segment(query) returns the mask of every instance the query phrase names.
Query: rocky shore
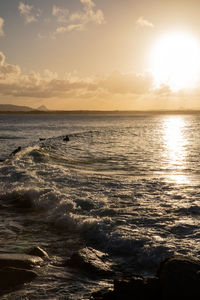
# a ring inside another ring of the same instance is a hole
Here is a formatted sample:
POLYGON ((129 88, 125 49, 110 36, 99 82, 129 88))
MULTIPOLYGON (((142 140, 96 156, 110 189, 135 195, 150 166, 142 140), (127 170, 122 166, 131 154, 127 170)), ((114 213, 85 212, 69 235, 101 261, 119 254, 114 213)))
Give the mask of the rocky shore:
MULTIPOLYGON (((89 247, 86 247, 79 250, 72 255, 69 259, 61 264, 67 268, 74 268, 89 277, 91 276, 97 280, 100 278, 108 278, 113 280, 113 285, 112 289, 100 290, 92 294, 89 298, 91 300, 130 300, 134 299, 139 300, 153 300, 190 299, 194 300, 199 299, 200 283, 200 262, 192 258, 183 256, 170 256, 160 263, 157 273, 152 277, 143 277, 138 274, 123 275, 116 271, 115 267, 109 259, 108 255, 102 252, 89 247)), ((4 253, 0 254, 0 295, 4 295, 19 288, 24 284, 33 281, 38 275, 37 268, 42 268, 50 259, 47 253, 39 247, 33 247, 26 250, 24 254, 4 253)))
POLYGON ((164 260, 160 265, 157 274, 153 277, 149 277, 145 278, 141 276, 135 275, 127 276, 123 276, 119 278, 114 279, 113 288, 112 290, 106 291, 105 290, 97 292, 92 295, 91 299, 96 300, 144 300, 170 300, 174 299, 179 300, 185 300, 187 299, 196 300, 200 298, 199 294, 200 290, 200 262, 191 258, 180 256, 173 256, 164 260))
POLYGON ((45 259, 48 259, 48 254, 44 250, 39 247, 34 247, 27 249, 26 253, 22 254, 16 253, 1 253, 0 256, 0 295, 6 294, 16 289, 20 288, 20 286, 35 279, 38 276, 37 271, 37 267, 41 267, 45 263, 45 259))

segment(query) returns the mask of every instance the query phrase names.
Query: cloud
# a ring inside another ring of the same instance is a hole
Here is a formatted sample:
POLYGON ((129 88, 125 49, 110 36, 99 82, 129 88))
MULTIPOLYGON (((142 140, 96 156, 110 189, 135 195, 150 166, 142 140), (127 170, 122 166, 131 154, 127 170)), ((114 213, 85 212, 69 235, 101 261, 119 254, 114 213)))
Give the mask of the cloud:
POLYGON ((109 76, 101 82, 101 86, 105 89, 111 93, 120 94, 143 94, 149 92, 152 87, 153 80, 151 75, 147 73, 142 75, 133 73, 123 74, 118 71, 115 71, 109 76))
POLYGON ((23 16, 25 18, 25 22, 28 23, 36 22, 38 17, 39 17, 40 13, 39 9, 38 12, 33 12, 34 7, 30 5, 26 4, 22 2, 20 2, 18 8, 19 11, 21 16, 23 16))
POLYGON ((171 90, 169 85, 165 84, 161 84, 159 87, 154 90, 156 95, 163 96, 167 96, 171 94, 172 94, 172 90, 171 90))
POLYGON ((138 27, 148 27, 153 28, 154 26, 152 23, 147 20, 142 16, 141 16, 137 19, 136 24, 138 27))
POLYGON ((69 12, 69 10, 58 7, 54 5, 52 11, 52 15, 56 17, 58 22, 63 24, 59 26, 58 26, 54 34, 55 35, 61 33, 63 33, 73 31, 79 31, 84 30, 87 24, 92 23, 100 25, 105 23, 104 15, 102 11, 102 10, 99 9, 95 10, 95 3, 91 0, 80 0, 80 1, 83 6, 81 11, 77 11, 72 13, 69 12))
POLYGON ((2 18, 0 18, 0 36, 4 36, 3 25, 4 27, 4 19, 2 18))
POLYGON ((9 80, 14 78, 15 79, 21 72, 20 68, 19 67, 14 65, 8 64, 5 61, 5 56, 1 51, 0 54, 0 80, 4 80, 9 81, 9 80))
POLYGON ((56 17, 57 17, 57 21, 60 23, 64 23, 68 21, 67 18, 69 14, 69 10, 68 9, 64 9, 59 7, 55 5, 54 5, 52 9, 52 15, 56 17))
POLYGON ((84 28, 83 24, 71 24, 67 26, 63 26, 57 27, 56 31, 53 35, 54 39, 55 38, 55 34, 58 34, 68 32, 75 30, 78 31, 82 31, 84 28))
POLYGON ((5 56, 1 51, 0 53, 0 66, 3 66, 5 61, 5 56))
POLYGON ((85 99, 89 97, 96 97, 96 95, 108 95, 112 96, 119 95, 141 95, 147 93, 151 89, 152 79, 148 74, 143 75, 131 74, 123 74, 119 72, 114 72, 109 76, 102 78, 81 78, 69 73, 62 79, 58 78, 57 73, 54 73, 49 70, 45 70, 42 74, 35 72, 31 72, 28 74, 23 74, 18 66, 7 64, 5 56, 1 51, 0 54, 0 94, 5 96, 22 97, 51 99, 52 98, 68 98, 85 99))
POLYGON ((41 73, 33 71, 27 74, 23 73, 19 66, 6 63, 6 56, 0 51, 0 99, 1 103, 9 100, 21 104, 29 103, 34 106, 37 103, 46 103, 49 107, 57 109, 61 108, 66 109, 123 109, 157 109, 161 108, 176 109, 180 107, 184 102, 184 107, 193 108, 199 108, 200 85, 195 89, 176 92, 171 91, 167 85, 163 85, 156 89, 154 85, 152 76, 148 73, 142 74, 128 73, 126 74, 116 71, 106 76, 86 78, 82 78, 75 74, 67 73, 64 78, 59 78, 58 74, 46 69, 41 73), (188 102, 188 99, 192 100, 188 102))

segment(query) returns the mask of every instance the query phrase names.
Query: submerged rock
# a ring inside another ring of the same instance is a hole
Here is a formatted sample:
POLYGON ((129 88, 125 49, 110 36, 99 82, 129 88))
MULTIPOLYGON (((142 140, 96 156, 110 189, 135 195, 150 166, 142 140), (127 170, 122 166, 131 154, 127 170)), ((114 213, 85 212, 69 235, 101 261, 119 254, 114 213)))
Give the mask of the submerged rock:
POLYGON ((113 291, 109 291, 106 293, 105 291, 94 293, 91 299, 102 300, 114 299, 117 300, 134 300, 132 299, 141 300, 161 300, 160 295, 159 280, 157 277, 153 277, 149 278, 146 279, 141 276, 135 275, 132 276, 119 278, 114 280, 114 287, 113 291))
POLYGON ((67 134, 63 139, 63 141, 67 141, 65 142, 69 141, 69 136, 67 134))
POLYGON ((154 277, 144 278, 138 275, 131 275, 133 276, 119 278, 114 280, 114 285, 113 290, 106 291, 104 290, 94 293, 90 299, 103 300, 113 300, 111 299, 120 300, 130 300, 134 299, 138 300, 162 300, 177 299, 186 300, 190 299, 195 300, 199 299, 200 281, 200 262, 191 258, 180 256, 174 256, 166 259, 161 263, 158 272, 158 277, 154 277))
POLYGON ((15 288, 15 287, 24 283, 29 282, 36 278, 37 277, 37 273, 31 270, 22 269, 10 267, 6 267, 2 269, 0 269, 0 287, 1 291, 4 290, 15 288))
POLYGON ((87 249, 87 247, 80 250, 73 254, 69 261, 67 263, 68 266, 81 269, 88 272, 93 272, 99 275, 111 275, 113 274, 112 265, 108 258, 108 257, 109 256, 102 252, 89 247, 87 249))
POLYGON ((21 254, 6 253, 4 254, 0 254, 0 268, 9 267, 19 268, 26 269, 30 269, 42 263, 43 261, 40 257, 34 256, 33 255, 21 254))
POLYGON ((117 296, 118 294, 118 298, 122 300, 125 295, 125 299, 133 299, 133 297, 136 297, 136 299, 149 299, 155 300, 160 299, 159 279, 157 277, 143 278, 142 276, 134 275, 128 278, 115 279, 114 282, 114 291, 117 296))
POLYGON ((170 299, 174 298, 179 299, 199 299, 200 283, 200 262, 191 258, 186 257, 182 256, 174 256, 168 258, 161 263, 158 272, 160 283, 163 293, 163 299, 170 299))
POLYGON ((111 299, 120 300, 132 300, 134 299, 139 300, 137 299, 144 300, 161 300, 160 296, 159 279, 156 277, 144 278, 138 275, 134 275, 132 276, 119 278, 114 280, 114 287, 113 291, 107 291, 109 292, 102 291, 98 291, 96 294, 95 292, 91 298, 91 299, 102 300, 107 300, 111 299))
POLYGON ((46 251, 41 248, 38 246, 33 246, 35 247, 28 248, 26 251, 27 254, 37 256, 43 258, 47 258, 49 257, 46 251))

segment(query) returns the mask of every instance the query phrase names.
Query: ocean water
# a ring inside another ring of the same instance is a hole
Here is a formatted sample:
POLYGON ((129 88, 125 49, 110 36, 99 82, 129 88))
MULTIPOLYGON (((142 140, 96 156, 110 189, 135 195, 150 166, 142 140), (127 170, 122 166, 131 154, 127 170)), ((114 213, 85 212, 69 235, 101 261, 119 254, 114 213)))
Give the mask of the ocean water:
POLYGON ((40 270, 40 276, 36 280, 17 291, 6 296, 5 299, 88 299, 91 292, 111 285, 112 279, 91 277, 81 271, 67 267, 65 263, 75 251, 86 246, 105 252, 120 272, 138 272, 144 275, 154 273, 157 266, 162 259, 171 254, 182 254, 200 258, 199 240, 200 202, 200 115, 144 115, 122 116, 60 115, 0 115, 0 193, 0 252, 22 252, 31 245, 39 245, 49 253, 50 260, 45 267, 40 270), (14 157, 8 155, 19 146, 23 148, 14 157), (62 141, 65 135, 69 136, 69 142, 62 141))

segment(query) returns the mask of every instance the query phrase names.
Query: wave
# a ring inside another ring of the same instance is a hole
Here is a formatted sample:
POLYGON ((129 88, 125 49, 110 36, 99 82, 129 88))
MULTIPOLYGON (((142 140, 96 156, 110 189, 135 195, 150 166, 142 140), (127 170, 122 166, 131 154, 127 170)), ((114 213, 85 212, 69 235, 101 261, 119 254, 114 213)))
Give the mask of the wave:
POLYGON ((1 137, 0 135, 0 140, 20 140, 18 139, 22 140, 20 139, 26 139, 26 137, 22 136, 16 136, 6 135, 2 135, 1 137))
MULTIPOLYGON (((57 228, 58 232, 77 233, 82 237, 87 245, 91 245, 105 251, 121 257, 134 257, 139 262, 147 260, 155 262, 161 254, 181 251, 181 248, 197 254, 199 250, 192 239, 196 234, 195 222, 199 216, 199 207, 193 203, 184 207, 185 197, 182 188, 179 187, 181 196, 177 196, 173 185, 160 177, 154 178, 150 177, 144 180, 136 178, 135 174, 141 175, 141 168, 139 164, 126 154, 126 149, 118 147, 116 151, 112 149, 112 143, 104 142, 98 132, 90 130, 69 135, 70 139, 67 143, 63 141, 64 135, 46 139, 42 141, 38 141, 29 147, 25 147, 13 157, 4 162, 1 166, 0 179, 2 184, 0 188, 0 198, 4 206, 15 211, 25 218, 37 218, 38 222, 43 223, 51 230, 57 228), (178 223, 180 219, 184 219, 185 225, 178 223), (187 226, 187 221, 192 218, 191 224, 187 226)), ((145 161, 142 167, 142 174, 148 174, 148 165, 145 161)))

